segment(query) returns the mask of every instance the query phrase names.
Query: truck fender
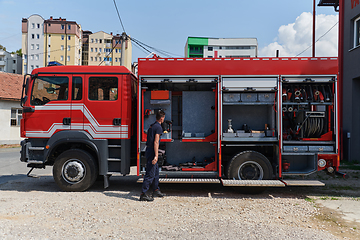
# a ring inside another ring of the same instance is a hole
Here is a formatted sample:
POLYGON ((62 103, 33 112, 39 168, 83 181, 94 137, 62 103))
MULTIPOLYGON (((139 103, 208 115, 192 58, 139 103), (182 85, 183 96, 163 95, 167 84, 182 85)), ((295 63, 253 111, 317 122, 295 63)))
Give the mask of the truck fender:
POLYGON ((91 147, 92 150, 96 153, 98 161, 99 169, 99 173, 107 172, 107 169, 103 169, 108 165, 102 164, 107 158, 107 140, 105 139, 98 140, 94 140, 91 135, 84 131, 77 131, 65 130, 56 133, 49 139, 46 145, 47 147, 44 152, 44 162, 47 162, 53 151, 60 145, 67 142, 78 143, 83 143, 91 147))

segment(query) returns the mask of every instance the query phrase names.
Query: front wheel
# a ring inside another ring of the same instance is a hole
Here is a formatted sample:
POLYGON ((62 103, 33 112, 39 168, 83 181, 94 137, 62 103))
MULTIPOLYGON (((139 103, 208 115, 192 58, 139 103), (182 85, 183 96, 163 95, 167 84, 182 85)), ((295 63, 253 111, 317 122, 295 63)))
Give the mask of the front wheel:
POLYGON ((55 161, 53 168, 53 177, 58 186, 64 191, 84 191, 91 187, 94 183, 97 177, 98 173, 98 169, 94 159, 89 153, 83 150, 79 149, 72 149, 66 151, 59 155, 55 161))

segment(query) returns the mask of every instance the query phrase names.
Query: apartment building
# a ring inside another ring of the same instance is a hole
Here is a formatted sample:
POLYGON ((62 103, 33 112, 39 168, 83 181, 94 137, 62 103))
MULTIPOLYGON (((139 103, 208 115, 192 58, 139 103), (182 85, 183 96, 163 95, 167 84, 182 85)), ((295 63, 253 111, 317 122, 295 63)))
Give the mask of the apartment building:
POLYGON ((185 47, 185 57, 190 58, 228 58, 251 57, 258 57, 258 46, 256 38, 215 38, 193 37, 188 37, 185 47))
POLYGON ((81 25, 80 25, 73 21, 68 21, 64 18, 55 19, 51 16, 47 21, 39 15, 35 14, 27 18, 22 18, 22 38, 23 60, 23 73, 29 73, 34 69, 40 67, 47 66, 49 62, 55 61, 65 65, 81 65, 81 50, 82 46, 81 37, 81 25))
MULTIPOLYGON (((118 35, 109 34, 101 31, 94 33, 89 32, 91 31, 83 31, 84 36, 83 45, 83 65, 92 65, 115 66, 121 66, 121 35, 117 34, 118 35)), ((132 51, 132 46, 130 40, 126 40, 125 44, 124 61, 123 65, 130 69, 131 69, 132 51)))
POLYGON ((4 50, 0 50, 0 72, 6 72, 10 73, 21 74, 22 72, 22 57, 16 54, 12 54, 4 50))
POLYGON ((33 69, 44 66, 44 24, 44 19, 39 15, 35 14, 27 18, 22 18, 22 43, 23 61, 23 65, 22 72, 25 74, 30 73, 33 69))

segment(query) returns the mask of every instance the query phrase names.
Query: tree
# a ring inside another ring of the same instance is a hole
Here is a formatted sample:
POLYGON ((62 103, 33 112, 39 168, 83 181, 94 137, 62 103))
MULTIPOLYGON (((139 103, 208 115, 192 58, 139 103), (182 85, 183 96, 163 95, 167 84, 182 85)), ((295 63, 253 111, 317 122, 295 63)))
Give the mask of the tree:
POLYGON ((2 50, 6 51, 6 47, 5 47, 0 44, 0 50, 2 50))
POLYGON ((20 56, 22 57, 22 49, 21 48, 15 51, 16 52, 11 52, 11 54, 15 54, 15 53, 20 56))

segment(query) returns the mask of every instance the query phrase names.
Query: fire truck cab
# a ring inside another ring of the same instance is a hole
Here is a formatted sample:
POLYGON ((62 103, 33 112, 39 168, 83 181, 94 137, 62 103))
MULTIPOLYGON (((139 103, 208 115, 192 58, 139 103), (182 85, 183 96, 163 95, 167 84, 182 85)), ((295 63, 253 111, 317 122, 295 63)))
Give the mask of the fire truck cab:
POLYGON ((124 67, 106 66, 57 66, 36 69, 25 79, 22 99, 23 109, 23 118, 21 122, 21 136, 27 138, 22 142, 21 160, 33 168, 42 168, 48 165, 53 166, 54 179, 61 189, 67 191, 82 191, 88 189, 99 175, 104 177, 104 186, 108 187, 108 176, 116 174, 126 175, 130 173, 130 166, 136 166, 138 176, 145 174, 146 160, 144 156, 147 130, 155 120, 156 111, 162 109, 166 114, 161 141, 161 183, 216 183, 231 186, 255 188, 271 186, 278 187, 301 185, 323 185, 319 182, 308 182, 285 179, 289 176, 304 176, 323 170, 333 173, 338 172, 339 158, 338 71, 337 58, 190 58, 152 58, 138 60, 138 78, 124 67))

